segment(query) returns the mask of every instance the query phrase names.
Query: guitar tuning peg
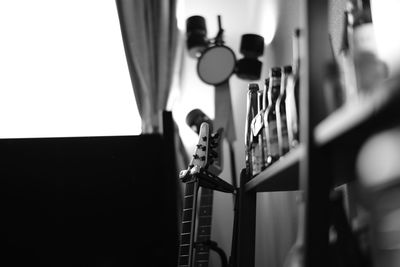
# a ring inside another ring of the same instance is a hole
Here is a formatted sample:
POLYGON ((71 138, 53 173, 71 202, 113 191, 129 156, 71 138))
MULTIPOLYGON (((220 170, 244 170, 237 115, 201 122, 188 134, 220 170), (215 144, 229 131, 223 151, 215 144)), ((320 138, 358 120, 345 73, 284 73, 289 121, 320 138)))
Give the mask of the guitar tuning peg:
POLYGON ((199 156, 196 154, 194 154, 193 157, 195 159, 199 159, 199 156))
POLYGON ((206 151, 206 146, 204 146, 200 149, 203 151, 206 151))
POLYGON ((211 149, 212 148, 216 148, 218 145, 218 143, 212 142, 210 144, 211 149))
POLYGON ((202 157, 199 158, 204 161, 206 158, 206 156, 202 156, 202 157))
POLYGON ((219 137, 219 133, 217 132, 212 134, 212 138, 218 139, 219 137))
POLYGON ((199 148, 204 147, 200 144, 197 144, 196 147, 199 148))
POLYGON ((202 138, 203 141, 207 141, 207 137, 205 136, 203 137, 202 138))
POLYGON ((210 156, 215 158, 216 156, 217 158, 218 154, 216 151, 212 150, 211 149, 209 153, 210 155, 210 156))

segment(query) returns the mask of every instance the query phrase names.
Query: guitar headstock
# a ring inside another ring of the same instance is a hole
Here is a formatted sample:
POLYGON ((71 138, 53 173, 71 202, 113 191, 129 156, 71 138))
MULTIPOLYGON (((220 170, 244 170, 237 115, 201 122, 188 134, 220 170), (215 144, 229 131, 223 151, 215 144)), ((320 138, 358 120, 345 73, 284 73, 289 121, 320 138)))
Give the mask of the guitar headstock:
POLYGON ((184 182, 189 180, 191 176, 195 174, 200 172, 200 170, 204 169, 216 175, 222 172, 222 161, 221 154, 222 150, 220 142, 222 137, 222 129, 220 129, 215 133, 211 133, 209 123, 203 122, 200 127, 199 135, 199 139, 190 163, 188 169, 181 171, 179 176, 184 182))
POLYGON ((222 139, 223 135, 223 128, 219 128, 216 132, 210 135, 209 150, 208 155, 209 153, 209 162, 208 171, 213 174, 217 175, 221 173, 223 168, 223 159, 222 155, 223 149, 222 139))

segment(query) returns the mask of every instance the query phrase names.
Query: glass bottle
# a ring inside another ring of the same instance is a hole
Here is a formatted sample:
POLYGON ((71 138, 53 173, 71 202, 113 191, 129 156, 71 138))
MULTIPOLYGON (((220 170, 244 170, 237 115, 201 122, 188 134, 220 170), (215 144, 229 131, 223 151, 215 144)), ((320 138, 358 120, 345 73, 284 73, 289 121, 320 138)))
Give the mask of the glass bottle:
POLYGON ((252 125, 252 131, 253 137, 257 143, 256 147, 255 148, 255 154, 256 160, 255 164, 257 169, 255 171, 256 173, 261 172, 264 168, 265 170, 264 151, 264 138, 263 140, 264 130, 263 132, 264 127, 263 116, 264 116, 263 103, 263 90, 258 90, 257 95, 257 103, 258 111, 256 116, 253 120, 252 125))
POLYGON ((257 93, 259 89, 258 84, 254 83, 250 83, 248 86, 247 99, 247 110, 245 128, 245 138, 246 164, 246 168, 248 168, 249 172, 253 174, 254 172, 253 167, 255 162, 254 147, 254 140, 252 132, 251 127, 252 122, 258 111, 257 102, 258 100, 257 93))
POLYGON ((279 96, 277 100, 275 110, 276 108, 277 126, 278 141, 279 149, 279 155, 282 156, 289 151, 289 143, 287 126, 286 109, 286 90, 287 80, 288 76, 292 73, 292 66, 285 66, 282 68, 282 72, 280 88, 280 92, 279 96))
MULTIPOLYGON (((253 172, 253 176, 256 175, 262 171, 264 167, 263 160, 263 150, 262 139, 259 138, 263 127, 262 98, 262 90, 258 89, 257 94, 257 102, 256 104, 257 108, 257 112, 251 123, 252 145, 252 152, 253 172)), ((259 89, 258 84, 254 84, 258 87, 259 89)))
POLYGON ((370 0, 358 0, 353 10, 353 15, 354 19, 352 27, 352 43, 356 80, 358 91, 362 93, 368 93, 374 90, 377 86, 387 75, 386 64, 379 59, 377 55, 377 48, 371 12, 370 0))
POLYGON ((357 1, 356 5, 354 5, 352 10, 351 10, 353 18, 352 19, 352 26, 353 30, 352 35, 353 48, 355 53, 366 51, 371 53, 376 54, 377 50, 373 24, 371 12, 370 1, 368 0, 363 0, 361 1, 357 1))
POLYGON ((276 112, 275 105, 276 107, 276 102, 280 93, 281 73, 281 67, 274 67, 270 69, 269 78, 269 86, 267 94, 268 104, 264 114, 264 130, 266 137, 267 157, 267 161, 266 161, 268 165, 274 162, 279 159, 279 152, 278 137, 276 121, 276 112))
POLYGON ((299 142, 299 132, 300 128, 299 121, 300 108, 299 103, 299 85, 300 73, 299 75, 300 67, 300 30, 296 28, 293 40, 293 60, 292 73, 288 75, 287 79, 286 90, 286 102, 285 100, 286 108, 286 118, 287 122, 288 136, 289 144, 290 148, 296 147, 299 142))
POLYGON ((268 165, 267 159, 268 151, 267 142, 266 138, 264 120, 266 108, 268 107, 268 96, 269 82, 269 78, 268 76, 265 80, 262 97, 263 117, 263 127, 261 136, 262 140, 263 150, 263 154, 262 152, 263 158, 264 167, 265 169, 268 165))
POLYGON ((261 166, 261 170, 264 170, 266 167, 266 158, 264 154, 265 153, 264 148, 266 146, 264 126, 264 115, 265 111, 264 100, 264 90, 259 90, 258 93, 258 100, 259 116, 258 116, 260 125, 258 128, 258 143, 259 143, 261 159, 260 160, 261 166))

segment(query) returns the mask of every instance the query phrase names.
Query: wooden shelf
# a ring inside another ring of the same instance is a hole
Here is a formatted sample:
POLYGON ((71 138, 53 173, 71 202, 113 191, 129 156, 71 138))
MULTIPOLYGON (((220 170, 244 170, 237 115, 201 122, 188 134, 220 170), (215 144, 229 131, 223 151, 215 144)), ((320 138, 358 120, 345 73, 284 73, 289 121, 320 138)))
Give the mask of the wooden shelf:
POLYGON ((333 144, 340 140, 360 142, 364 140, 373 133, 391 125, 399 121, 400 107, 400 79, 398 78, 386 82, 371 95, 362 99, 357 102, 345 105, 334 112, 315 127, 314 132, 314 138, 317 145, 322 146, 333 144), (358 137, 351 140, 345 140, 353 137, 358 137))
POLYGON ((304 154, 304 147, 300 145, 296 148, 295 148, 288 153, 259 174, 252 178, 245 186, 245 191, 265 192, 282 191, 291 191, 298 190, 299 186, 299 163, 304 154))
POLYGON ((316 126, 314 130, 314 138, 316 145, 322 149, 325 158, 329 159, 334 178, 334 187, 349 182, 356 178, 355 165, 360 149, 368 138, 381 131, 399 125, 400 121, 400 79, 392 79, 384 84, 372 94, 356 103, 352 103, 337 110, 316 126))

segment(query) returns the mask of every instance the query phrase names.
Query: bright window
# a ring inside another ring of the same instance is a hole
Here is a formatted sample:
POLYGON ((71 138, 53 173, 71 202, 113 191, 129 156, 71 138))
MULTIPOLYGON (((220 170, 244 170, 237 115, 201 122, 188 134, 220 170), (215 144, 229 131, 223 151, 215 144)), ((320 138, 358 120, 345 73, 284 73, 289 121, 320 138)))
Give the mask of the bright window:
POLYGON ((103 135, 135 135, 141 133, 141 124, 133 92, 124 51, 115 1, 103 0, 34 0, 12 0, 0 2, 0 137, 84 136, 103 135))

